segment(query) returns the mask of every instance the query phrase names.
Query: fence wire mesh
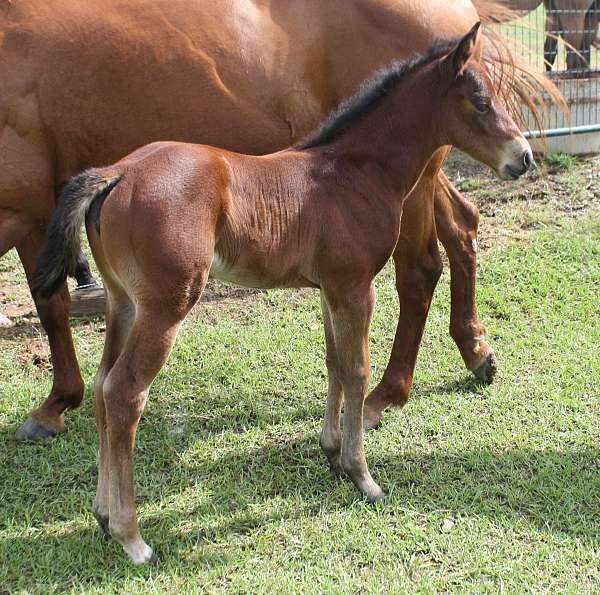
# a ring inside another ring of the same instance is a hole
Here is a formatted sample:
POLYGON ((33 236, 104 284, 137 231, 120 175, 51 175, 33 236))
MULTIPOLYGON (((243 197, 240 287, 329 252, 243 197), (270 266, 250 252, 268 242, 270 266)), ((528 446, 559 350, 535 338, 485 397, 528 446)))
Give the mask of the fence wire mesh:
POLYGON ((558 110, 553 110, 545 120, 544 128, 556 130, 566 128, 574 132, 585 127, 600 127, 600 0, 503 0, 509 7, 519 12, 520 18, 499 26, 503 34, 513 40, 515 53, 541 72, 546 72, 558 86, 570 107, 571 117, 558 110))

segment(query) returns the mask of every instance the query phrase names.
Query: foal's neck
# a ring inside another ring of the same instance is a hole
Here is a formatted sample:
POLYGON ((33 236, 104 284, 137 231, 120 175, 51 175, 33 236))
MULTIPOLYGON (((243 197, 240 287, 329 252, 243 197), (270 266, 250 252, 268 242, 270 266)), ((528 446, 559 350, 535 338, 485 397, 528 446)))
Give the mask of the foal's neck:
POLYGON ((376 166, 372 169, 382 174, 386 183, 398 198, 404 198, 415 186, 435 151, 443 145, 439 127, 439 117, 442 98, 440 88, 441 79, 436 64, 428 64, 411 73, 384 97, 374 108, 334 141, 332 148, 336 155, 350 157, 353 162, 362 166, 366 163, 376 166))

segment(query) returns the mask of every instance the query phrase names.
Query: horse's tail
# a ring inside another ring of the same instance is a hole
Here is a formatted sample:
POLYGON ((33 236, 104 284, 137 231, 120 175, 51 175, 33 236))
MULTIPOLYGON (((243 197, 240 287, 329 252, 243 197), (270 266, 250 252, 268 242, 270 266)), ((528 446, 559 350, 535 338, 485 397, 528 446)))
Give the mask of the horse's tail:
POLYGON ((62 191, 57 208, 51 218, 46 237, 45 244, 38 259, 37 268, 31 283, 32 296, 36 299, 48 299, 58 291, 68 276, 74 275, 78 256, 80 251, 80 231, 87 214, 94 201, 104 199, 121 179, 120 175, 108 175, 97 169, 90 169, 72 178, 62 191))
MULTIPOLYGON (((522 107, 525 106, 531 113, 535 128, 542 129, 542 116, 548 103, 555 103, 566 111, 566 104, 558 88, 544 73, 537 70, 523 59, 514 56, 516 48, 519 54, 531 51, 530 49, 507 37, 501 33, 498 27, 486 26, 483 31, 483 61, 491 76, 499 95, 504 101, 515 119, 524 129, 531 128, 531 120, 527 118, 522 107)), ((519 18, 523 14, 509 8, 501 2, 490 0, 472 0, 482 22, 487 25, 503 23, 519 18)))

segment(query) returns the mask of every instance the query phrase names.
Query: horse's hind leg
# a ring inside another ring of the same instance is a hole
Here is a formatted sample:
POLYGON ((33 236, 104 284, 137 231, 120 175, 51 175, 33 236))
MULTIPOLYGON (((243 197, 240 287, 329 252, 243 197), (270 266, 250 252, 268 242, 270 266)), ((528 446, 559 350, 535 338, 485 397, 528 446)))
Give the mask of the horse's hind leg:
POLYGON ((558 37, 560 34, 560 21, 559 16, 554 7, 555 0, 546 0, 545 4, 546 8, 546 23, 545 27, 546 35, 544 47, 544 52, 545 68, 547 72, 551 71, 556 59, 558 44, 558 37))
POLYGON ((342 436, 340 428, 340 415, 343 396, 342 387, 339 376, 339 367, 335 345, 334 333, 329 308, 323 295, 321 295, 321 305, 325 336, 326 348, 326 363, 328 375, 328 390, 325 419, 320 438, 320 445, 330 464, 331 469, 335 472, 341 471, 340 457, 342 442, 342 436))
POLYGON ((138 309, 134 322, 122 352, 106 377, 102 387, 107 433, 109 502, 108 525, 111 536, 120 543, 135 564, 139 564, 155 560, 153 552, 140 536, 135 508, 133 453, 137 427, 145 405, 150 385, 165 362, 175 341, 182 319, 164 312, 158 307, 156 310, 138 309))
POLYGON ((106 536, 109 536, 109 471, 108 440, 106 420, 106 413, 103 390, 105 380, 121 352, 128 336, 135 316, 135 307, 126 295, 121 292, 111 291, 108 295, 106 318, 106 330, 104 350, 100 366, 95 379, 95 415, 99 441, 98 479, 96 496, 93 504, 92 511, 100 527, 106 536))
MULTIPOLYGON (((64 430, 63 414, 65 410, 78 407, 82 403, 84 387, 76 357, 69 325, 69 299, 66 283, 61 290, 45 302, 36 304, 39 317, 48 336, 53 366, 53 384, 50 394, 40 407, 30 412, 29 418, 17 433, 17 438, 27 440, 48 438, 64 430)), ((44 229, 37 229, 17 244, 17 249, 28 279, 32 277, 35 270, 38 255, 44 240, 44 229)))

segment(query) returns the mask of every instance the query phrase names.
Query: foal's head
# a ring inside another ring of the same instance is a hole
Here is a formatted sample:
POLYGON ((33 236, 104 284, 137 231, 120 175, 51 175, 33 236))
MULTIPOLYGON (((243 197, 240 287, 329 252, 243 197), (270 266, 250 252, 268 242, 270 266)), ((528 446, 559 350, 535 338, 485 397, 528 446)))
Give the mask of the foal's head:
POLYGON ((452 51, 441 60, 439 64, 442 85, 446 90, 440 124, 440 131, 445 142, 459 148, 478 160, 489 166, 503 179, 516 179, 534 165, 531 149, 528 143, 511 117, 503 106, 495 91, 490 77, 485 70, 473 57, 481 23, 477 23, 452 51))

